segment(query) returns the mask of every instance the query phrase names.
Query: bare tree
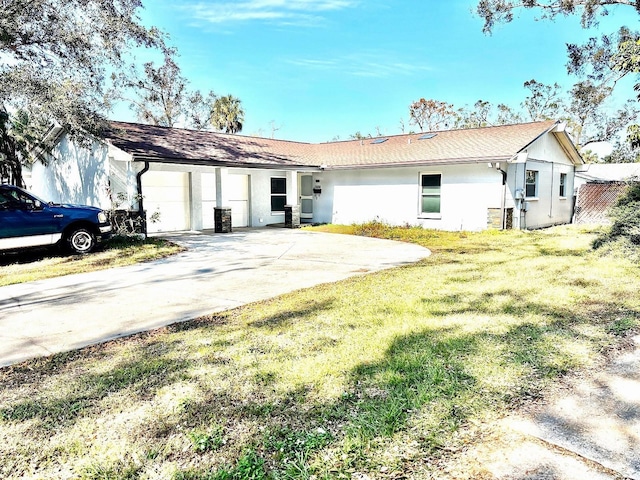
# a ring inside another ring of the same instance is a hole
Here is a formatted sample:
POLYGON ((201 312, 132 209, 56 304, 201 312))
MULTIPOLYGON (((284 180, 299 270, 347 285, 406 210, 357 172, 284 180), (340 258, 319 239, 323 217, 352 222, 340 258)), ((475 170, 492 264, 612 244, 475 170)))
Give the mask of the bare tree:
POLYGON ((437 130, 449 128, 455 118, 455 112, 452 104, 437 100, 420 98, 409 106, 409 123, 415 125, 421 130, 437 130))

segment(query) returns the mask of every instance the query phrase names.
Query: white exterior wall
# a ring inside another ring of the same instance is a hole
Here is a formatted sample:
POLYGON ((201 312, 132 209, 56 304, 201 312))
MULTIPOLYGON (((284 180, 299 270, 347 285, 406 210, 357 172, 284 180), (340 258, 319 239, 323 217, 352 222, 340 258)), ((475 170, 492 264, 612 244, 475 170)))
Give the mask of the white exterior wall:
MULTIPOLYGON (((284 213, 278 214, 272 214, 271 209, 271 177, 287 178, 287 172, 283 170, 234 169, 229 169, 230 173, 244 174, 249 176, 249 201, 250 205, 249 214, 249 226, 254 227, 260 227, 284 222, 284 213)), ((287 186, 288 191, 290 186, 287 186)))
MULTIPOLYGON (((178 194, 188 196, 188 202, 183 202, 186 208, 181 211, 164 212, 159 208, 161 222, 167 225, 176 224, 179 222, 166 217, 172 215, 190 216, 187 223, 192 230, 200 230, 214 227, 213 208, 217 206, 216 173, 217 167, 158 163, 151 163, 149 172, 180 172, 188 175, 188 185, 183 193, 178 194)), ((234 207, 230 204, 238 201, 234 192, 229 189, 230 185, 235 183, 228 179, 233 176, 247 176, 248 188, 248 227, 260 227, 284 222, 284 213, 271 213, 271 177, 290 178, 287 186, 288 192, 296 175, 283 170, 244 169, 238 168, 222 168, 222 189, 220 197, 222 203, 220 207, 234 207)), ((144 204, 148 217, 155 212, 155 205, 146 198, 144 204)), ((142 175, 143 191, 143 198, 146 197, 145 177, 146 173, 142 175)), ((157 231, 152 223, 148 223, 149 231, 157 231)), ((142 163, 138 162, 138 171, 142 169, 142 163)), ((133 181, 135 186, 135 175, 133 181)))
POLYGON ((570 223, 572 218, 574 197, 575 167, 552 134, 547 134, 532 144, 528 149, 526 162, 509 165, 509 176, 510 198, 514 207, 514 228, 536 229, 554 225, 570 223), (525 191, 525 178, 526 170, 534 170, 538 172, 537 196, 516 200, 518 190, 525 191), (560 198, 560 177, 562 173, 566 174, 565 196, 560 198))
POLYGON ((489 168, 486 163, 424 168, 419 167, 329 171, 314 174, 314 181, 319 178, 323 193, 314 196, 314 221, 344 224, 361 223, 375 220, 394 225, 418 225, 428 228, 456 231, 461 230, 482 230, 487 228, 488 208, 501 208, 502 190, 502 174, 494 168, 489 168), (439 218, 420 218, 420 174, 441 174, 441 213, 439 218))
POLYGON ((88 147, 84 147, 72 142, 67 134, 63 134, 56 146, 48 157, 48 165, 37 162, 32 167, 28 188, 35 194, 45 200, 60 203, 68 203, 89 205, 105 209, 111 208, 111 201, 109 179, 109 147, 101 142, 94 142, 88 147))

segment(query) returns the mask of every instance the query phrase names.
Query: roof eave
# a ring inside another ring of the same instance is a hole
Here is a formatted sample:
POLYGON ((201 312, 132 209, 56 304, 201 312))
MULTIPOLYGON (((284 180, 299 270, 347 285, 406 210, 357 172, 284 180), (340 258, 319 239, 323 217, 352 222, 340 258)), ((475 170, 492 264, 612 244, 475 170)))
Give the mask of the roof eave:
POLYGON ((586 163, 577 149, 566 129, 568 124, 565 122, 557 122, 555 126, 550 130, 574 165, 582 165, 586 163))
POLYGON ((264 164, 257 162, 240 162, 205 159, 188 159, 181 157, 159 157, 151 155, 132 154, 132 160, 135 162, 168 163, 182 165, 192 165, 235 168, 261 168, 275 170, 308 170, 321 171, 321 167, 315 165, 293 164, 264 164))
POLYGON ((513 157, 505 155, 506 156, 474 157, 461 158, 415 161, 410 162, 380 163, 354 164, 328 165, 321 165, 322 170, 343 170, 364 169, 387 168, 410 167, 423 167, 468 164, 475 164, 508 161, 513 157))

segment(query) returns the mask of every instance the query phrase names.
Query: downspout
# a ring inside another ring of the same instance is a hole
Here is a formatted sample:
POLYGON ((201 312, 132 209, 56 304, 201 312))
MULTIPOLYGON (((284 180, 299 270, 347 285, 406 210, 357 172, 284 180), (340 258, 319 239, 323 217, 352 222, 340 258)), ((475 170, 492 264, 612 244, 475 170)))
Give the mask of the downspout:
POLYGON ((550 201, 549 218, 553 219, 554 192, 554 181, 555 177, 554 173, 554 163, 551 163, 551 184, 550 201))
POLYGON ((143 220, 142 224, 143 228, 143 233, 146 240, 147 236, 147 227, 146 218, 144 210, 142 188, 142 175, 148 171, 150 167, 149 161, 144 161, 144 167, 136 176, 137 189, 138 203, 138 213, 139 217, 143 220))
POLYGON ((523 163, 523 182, 522 186, 523 190, 523 197, 520 201, 520 227, 519 225, 520 230, 525 230, 527 227, 527 210, 523 207, 525 207, 526 197, 526 190, 527 186, 526 181, 527 163, 523 163))
POLYGON ((506 194, 507 176, 507 172, 499 168, 499 163, 497 169, 502 175, 502 193, 501 204, 502 226, 502 230, 506 230, 506 213, 505 209, 506 203, 506 194))

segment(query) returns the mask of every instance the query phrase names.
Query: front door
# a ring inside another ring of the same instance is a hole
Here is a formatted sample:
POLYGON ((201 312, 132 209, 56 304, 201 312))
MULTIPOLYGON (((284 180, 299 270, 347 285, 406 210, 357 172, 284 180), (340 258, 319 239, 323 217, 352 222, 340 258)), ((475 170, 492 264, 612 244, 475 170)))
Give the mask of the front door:
POLYGON ((300 184, 300 218, 302 222, 311 222, 313 218, 313 176, 310 174, 302 174, 299 176, 300 184))

